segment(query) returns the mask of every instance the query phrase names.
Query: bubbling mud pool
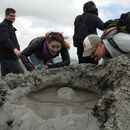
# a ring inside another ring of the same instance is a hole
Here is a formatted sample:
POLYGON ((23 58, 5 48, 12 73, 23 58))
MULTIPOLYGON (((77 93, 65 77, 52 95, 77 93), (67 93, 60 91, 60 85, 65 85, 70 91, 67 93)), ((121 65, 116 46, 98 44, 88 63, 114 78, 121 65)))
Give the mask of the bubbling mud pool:
POLYGON ((20 99, 16 104, 26 105, 29 108, 34 111, 34 112, 45 120, 49 119, 50 118, 54 118, 67 115, 74 114, 85 114, 87 111, 92 109, 99 99, 101 97, 97 94, 84 90, 77 89, 73 89, 69 87, 50 87, 41 90, 37 92, 30 93, 30 94, 20 99))

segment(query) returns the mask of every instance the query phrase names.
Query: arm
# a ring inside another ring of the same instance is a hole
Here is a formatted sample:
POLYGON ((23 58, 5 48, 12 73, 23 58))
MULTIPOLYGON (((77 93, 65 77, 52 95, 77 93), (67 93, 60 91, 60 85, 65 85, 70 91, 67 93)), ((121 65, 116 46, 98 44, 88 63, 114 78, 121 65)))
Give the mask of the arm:
POLYGON ((38 47, 38 42, 40 41, 36 40, 33 42, 32 40, 32 43, 26 48, 21 52, 21 56, 20 57, 22 61, 22 62, 28 71, 33 71, 31 70, 37 69, 35 67, 30 61, 28 57, 29 56, 34 53, 35 53, 38 47))
POLYGON ((70 58, 69 53, 67 48, 63 48, 61 51, 61 56, 63 61, 58 63, 53 64, 48 66, 48 68, 54 68, 58 67, 67 66, 70 64, 70 58))
POLYGON ((103 31, 104 29, 104 23, 98 16, 94 15, 94 18, 96 23, 96 27, 101 30, 103 31))
POLYGON ((5 43, 3 44, 2 45, 2 46, 7 48, 13 50, 16 48, 11 39, 10 40, 9 30, 8 32, 8 27, 4 26, 3 25, 0 29, 0 35, 1 39, 0 37, 2 43, 5 43))

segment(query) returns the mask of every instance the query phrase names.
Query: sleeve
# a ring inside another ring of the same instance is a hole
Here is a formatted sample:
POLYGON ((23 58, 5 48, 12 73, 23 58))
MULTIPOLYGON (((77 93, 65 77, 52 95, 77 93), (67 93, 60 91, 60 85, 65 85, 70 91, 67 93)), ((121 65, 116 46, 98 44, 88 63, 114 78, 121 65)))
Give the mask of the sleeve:
POLYGON ((67 48, 63 48, 61 51, 62 62, 57 63, 50 65, 49 64, 49 68, 54 68, 58 67, 67 66, 70 64, 70 56, 67 48))
POLYGON ((78 25, 77 24, 78 19, 79 21, 80 16, 79 14, 75 19, 74 22, 74 26, 78 25))
POLYGON ((103 31, 104 29, 104 23, 98 16, 94 15, 95 17, 96 27, 101 30, 103 31))
POLYGON ((78 38, 77 39, 77 34, 76 27, 79 25, 77 25, 80 18, 80 15, 79 15, 75 18, 74 25, 74 30, 73 39, 73 43, 74 47, 77 47, 81 44, 79 44, 81 40, 78 38))
POLYGON ((0 35, 2 43, 5 43, 3 44, 2 45, 2 46, 12 50, 15 48, 16 48, 11 39, 10 38, 9 31, 7 27, 6 26, 2 26, 4 27, 1 27, 0 31, 0 35))
POLYGON ((28 47, 24 49, 21 53, 20 59, 21 57, 22 62, 27 70, 30 71, 32 71, 35 67, 30 61, 28 57, 29 56, 34 53, 35 53, 38 48, 38 44, 39 40, 35 40, 31 42, 28 47))

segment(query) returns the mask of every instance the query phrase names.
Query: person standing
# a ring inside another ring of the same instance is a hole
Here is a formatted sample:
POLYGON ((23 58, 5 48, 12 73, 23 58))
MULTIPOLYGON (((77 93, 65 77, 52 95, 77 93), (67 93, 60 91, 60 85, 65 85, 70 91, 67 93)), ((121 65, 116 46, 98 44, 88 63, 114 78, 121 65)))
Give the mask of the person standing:
POLYGON ((20 51, 20 47, 15 33, 16 29, 17 28, 14 28, 12 24, 15 22, 16 15, 16 11, 12 8, 7 8, 5 11, 5 17, 3 21, 3 22, 0 23, 0 54, 1 70, 1 75, 4 76, 9 73, 19 74, 20 73, 24 73, 24 72, 18 60, 21 53, 20 51))
POLYGON ((101 30, 105 29, 104 28, 104 24, 102 20, 98 17, 98 10, 94 2, 92 1, 88 1, 88 2, 84 4, 83 9, 83 13, 82 15, 78 15, 75 20, 74 23, 74 28, 73 43, 76 48, 77 46, 77 51, 78 59, 79 63, 89 63, 98 64, 98 62, 94 60, 89 56, 87 57, 83 57, 83 41, 87 35, 92 34, 97 34, 97 30, 96 30, 97 28, 101 30))

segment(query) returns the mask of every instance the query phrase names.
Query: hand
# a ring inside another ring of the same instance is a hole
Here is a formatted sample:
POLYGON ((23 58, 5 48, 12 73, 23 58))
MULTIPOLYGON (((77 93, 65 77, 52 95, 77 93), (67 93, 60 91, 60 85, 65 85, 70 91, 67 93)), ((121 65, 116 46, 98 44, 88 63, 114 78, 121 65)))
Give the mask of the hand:
POLYGON ((19 57, 20 57, 21 53, 17 48, 13 48, 15 49, 13 50, 16 56, 19 57))
POLYGON ((109 20, 105 22, 104 25, 104 29, 106 29, 111 23, 112 25, 113 20, 109 20))
POLYGON ((47 63, 48 66, 53 64, 50 62, 47 63))
POLYGON ((38 72, 39 70, 35 68, 34 68, 30 71, 33 72, 38 72))
POLYGON ((49 68, 50 65, 51 67, 52 63, 48 62, 50 63, 45 64, 44 66, 46 69, 49 68))
POLYGON ((50 68, 50 66, 54 63, 49 62, 44 65, 44 67, 47 68, 45 69, 50 68))
POLYGON ((48 65, 46 64, 44 66, 46 70, 48 67, 48 65))

